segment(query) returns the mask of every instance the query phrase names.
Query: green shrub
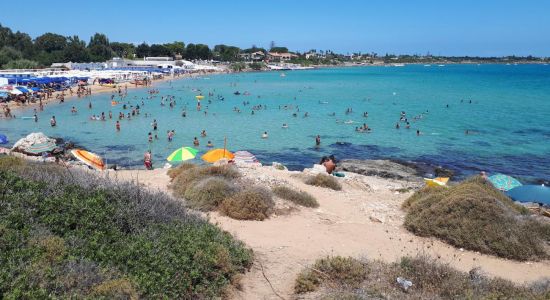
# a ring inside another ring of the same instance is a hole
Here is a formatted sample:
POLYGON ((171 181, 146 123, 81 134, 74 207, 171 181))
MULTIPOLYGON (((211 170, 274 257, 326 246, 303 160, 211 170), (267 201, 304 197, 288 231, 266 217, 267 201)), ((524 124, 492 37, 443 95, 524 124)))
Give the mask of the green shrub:
POLYGON ((232 218, 242 220, 255 220, 260 221, 269 217, 274 206, 274 202, 270 192, 262 188, 247 188, 224 200, 220 207, 220 212, 232 218))
POLYGON ((281 198, 302 206, 315 208, 319 206, 319 204, 315 198, 307 192, 301 191, 296 191, 287 187, 279 186, 272 189, 275 195, 281 198))
POLYGON ((328 175, 322 174, 317 174, 306 179, 305 183, 309 185, 317 186, 327 188, 338 191, 342 189, 342 187, 338 181, 333 177, 328 175))
POLYGON ((326 284, 334 286, 346 286, 353 287, 357 286, 366 278, 367 270, 366 264, 350 257, 333 256, 317 260, 314 265, 301 272, 296 280, 294 288, 295 293, 304 293, 316 290, 321 284, 326 284))
POLYGON ((410 231, 420 236, 431 236, 439 238, 454 246, 511 259, 522 260, 538 260, 547 258, 550 254, 544 245, 550 241, 550 224, 544 224, 527 215, 525 209, 515 204, 507 197, 482 178, 472 178, 452 187, 446 188, 424 188, 413 195, 402 205, 407 211, 404 225, 410 231))
POLYGON ((186 190, 184 197, 185 197, 187 205, 192 208, 203 211, 209 211, 214 210, 221 204, 223 200, 235 193, 236 189, 234 185, 225 179, 216 177, 209 177, 197 182, 186 190))
POLYGON ((250 268, 252 261, 252 252, 230 235, 194 214, 189 214, 181 202, 173 199, 162 193, 152 193, 129 183, 119 183, 108 178, 101 178, 83 171, 65 169, 54 165, 27 163, 12 170, 0 169, 0 298, 12 299, 47 298, 137 298, 199 299, 220 297, 235 276, 250 268))

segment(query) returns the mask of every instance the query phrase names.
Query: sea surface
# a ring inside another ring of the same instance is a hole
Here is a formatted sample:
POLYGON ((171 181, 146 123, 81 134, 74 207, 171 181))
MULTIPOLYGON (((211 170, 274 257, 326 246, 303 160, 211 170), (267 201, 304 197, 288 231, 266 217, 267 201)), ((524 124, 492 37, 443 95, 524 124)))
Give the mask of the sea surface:
MULTIPOLYGON (((263 163, 280 162, 295 170, 309 167, 324 155, 334 154, 339 159, 353 158, 364 159, 390 158, 446 167, 463 176, 481 171, 506 173, 531 181, 550 181, 550 65, 453 65, 439 66, 408 65, 403 67, 366 67, 336 68, 296 71, 267 72, 204 76, 197 79, 183 79, 163 82, 153 86, 160 91, 156 97, 149 99, 148 89, 129 89, 124 102, 141 106, 140 115, 129 120, 122 119, 120 132, 115 131, 115 121, 121 110, 127 115, 131 108, 123 110, 122 104, 111 106, 110 93, 97 94, 91 97, 47 105, 39 115, 39 123, 25 119, 0 120, 0 131, 13 142, 31 132, 40 132, 71 141, 101 155, 110 163, 128 167, 141 165, 144 151, 152 149, 155 167, 163 166, 170 152, 182 146, 192 146, 193 137, 198 137, 202 153, 207 151, 206 144, 209 139, 217 147, 222 147, 226 137, 229 150, 247 150, 255 154, 263 163), (91 122, 90 115, 113 111, 113 120, 91 122), (148 136, 154 118, 159 123, 158 139, 149 144, 148 136), (176 107, 170 109, 168 101, 161 105, 161 96, 175 95, 176 107), (356 132, 355 128, 365 123, 372 129, 370 133, 356 132), (204 94, 201 111, 197 111, 195 95, 204 94), (168 143, 166 130, 176 130, 174 141, 168 143), (53 129, 48 123, 52 115, 56 116, 59 125, 53 129), (321 147, 315 147, 315 135, 321 135, 321 147), (411 129, 399 118, 404 111, 411 129), (262 104, 262 108, 251 113, 253 106, 262 104), (202 129, 207 130, 207 138, 199 136, 202 129), (73 115, 70 111, 73 105, 79 112, 73 115), (270 138, 260 138, 266 130, 270 138), (188 117, 181 117, 185 108, 188 117), (93 109, 87 109, 90 100, 93 109), (281 128, 284 122, 289 128, 281 128), (400 129, 394 128, 399 121, 400 129), (242 95, 233 95, 238 90, 242 95)), ((20 116, 33 116, 32 108, 14 112, 20 116)))

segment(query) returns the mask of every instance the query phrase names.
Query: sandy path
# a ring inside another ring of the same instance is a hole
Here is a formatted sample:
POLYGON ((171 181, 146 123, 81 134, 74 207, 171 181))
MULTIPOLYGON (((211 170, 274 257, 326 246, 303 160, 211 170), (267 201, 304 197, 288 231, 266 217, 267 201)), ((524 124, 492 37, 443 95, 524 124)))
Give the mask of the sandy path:
MULTIPOLYGON (((214 213, 210 214, 210 220, 243 241, 253 249, 257 259, 251 271, 245 275, 242 282, 243 290, 235 294, 235 299, 280 299, 276 293, 287 299, 292 295, 294 279, 303 267, 326 255, 337 255, 363 257, 393 262, 405 255, 427 254, 437 258, 455 268, 466 272, 475 267, 480 267, 489 275, 502 277, 518 283, 531 282, 544 277, 550 277, 550 261, 524 263, 507 260, 468 251, 462 251, 433 239, 416 237, 405 230, 402 226, 404 214, 399 208, 401 204, 410 194, 396 194, 393 189, 401 187, 403 183, 375 178, 361 176, 363 181, 369 184, 372 189, 366 189, 359 184, 344 184, 344 190, 340 192, 304 185, 299 177, 291 176, 286 172, 264 167, 260 169, 243 169, 247 177, 256 179, 260 177, 279 180, 310 193, 316 197, 321 206, 317 209, 301 208, 289 215, 275 216, 263 222, 233 220, 214 213)), ((139 182, 156 189, 166 190, 169 179, 165 174, 165 170, 153 171, 118 171, 117 175, 119 179, 140 178, 139 182)))

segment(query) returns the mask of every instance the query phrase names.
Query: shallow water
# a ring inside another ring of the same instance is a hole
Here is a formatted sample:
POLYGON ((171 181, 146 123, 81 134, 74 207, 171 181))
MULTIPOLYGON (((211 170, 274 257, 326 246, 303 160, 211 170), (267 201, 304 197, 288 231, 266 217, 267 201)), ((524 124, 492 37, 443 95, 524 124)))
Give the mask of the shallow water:
MULTIPOLYGON (((190 146, 195 135, 201 142, 200 148, 204 153, 208 139, 221 148, 225 136, 230 150, 246 149, 256 154, 265 163, 278 160, 296 170, 309 166, 323 155, 334 154, 339 158, 394 158, 442 165, 466 174, 482 171, 507 173, 528 179, 550 179, 550 66, 538 65, 456 65, 426 67, 409 65, 404 67, 355 67, 286 72, 285 78, 276 72, 215 75, 199 79, 185 79, 158 84, 160 95, 149 101, 146 89, 129 90, 127 99, 134 105, 146 102, 139 117, 121 121, 122 130, 116 133, 114 121, 90 121, 88 116, 111 110, 116 118, 122 106, 112 107, 108 93, 81 100, 72 100, 62 104, 51 104, 40 114, 38 123, 22 119, 0 121, 0 131, 14 141, 30 132, 41 131, 50 136, 63 137, 104 156, 109 163, 131 166, 140 165, 144 150, 151 148, 157 166, 162 166, 170 153, 179 146, 190 146), (225 98, 222 102, 216 96, 203 99, 203 111, 196 112, 195 89, 200 89, 205 96, 210 92, 225 98), (153 117, 159 122, 158 140, 149 145, 147 137, 153 117), (176 95, 177 106, 173 109, 159 104, 161 95, 176 95), (406 111, 412 129, 406 129, 402 122, 401 129, 394 129, 402 111, 406 111), (357 133, 354 129, 364 123, 373 129, 371 133, 357 133), (176 129, 174 141, 169 143, 166 137, 167 129, 176 129), (292 116, 296 109, 279 109, 280 104, 298 106, 297 118, 292 116), (58 119, 58 128, 51 128, 48 123, 52 114, 58 119), (267 109, 251 113, 252 105, 267 105, 267 109), (321 134, 322 144, 319 149, 314 148, 316 134, 321 134), (237 91, 250 92, 251 96, 233 95, 237 91), (71 115, 70 106, 76 106, 79 114, 71 115), (200 138, 201 129, 207 130, 208 137, 200 138), (187 117, 183 118, 180 111, 187 106, 187 117), (268 132, 269 139, 260 139, 264 130, 268 132), (413 122, 413 117, 423 113, 422 119, 413 122), (344 114, 347 107, 353 108, 353 114, 344 114), (91 111, 87 108, 89 98, 93 105, 91 111), (235 106, 241 109, 241 113, 233 112, 235 106), (151 118, 143 117, 146 112, 152 114, 151 118), (251 105, 243 106, 243 101, 249 101, 251 105), (286 122, 290 128, 280 128, 286 122), (416 136, 417 128, 423 134, 416 136), (474 134, 465 135, 465 129, 474 134), (369 118, 362 116, 367 110, 369 118), (208 115, 203 114, 207 105, 208 115), (342 121, 354 121, 348 125, 342 121)), ((31 110, 16 112, 23 116, 33 116, 31 110)))

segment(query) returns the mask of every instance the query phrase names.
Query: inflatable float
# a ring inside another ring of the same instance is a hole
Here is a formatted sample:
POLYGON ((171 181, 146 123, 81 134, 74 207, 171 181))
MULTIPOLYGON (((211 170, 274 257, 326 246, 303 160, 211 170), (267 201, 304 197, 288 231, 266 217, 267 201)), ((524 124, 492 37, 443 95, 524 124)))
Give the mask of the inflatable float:
POLYGON ((428 178, 424 178, 424 180, 427 186, 435 187, 438 186, 446 186, 447 183, 449 179, 448 177, 439 177, 431 179, 428 178))

